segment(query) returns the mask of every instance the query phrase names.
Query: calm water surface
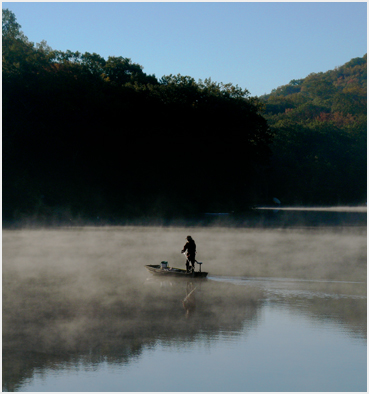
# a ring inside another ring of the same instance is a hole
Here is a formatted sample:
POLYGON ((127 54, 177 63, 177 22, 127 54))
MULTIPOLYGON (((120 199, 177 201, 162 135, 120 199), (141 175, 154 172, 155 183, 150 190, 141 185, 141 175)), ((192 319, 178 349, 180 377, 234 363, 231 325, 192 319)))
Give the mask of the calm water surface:
POLYGON ((47 230, 3 231, 3 391, 233 391, 367 391, 366 326, 366 228, 298 229, 165 228, 153 227, 114 227, 47 230), (168 260, 170 265, 182 267, 184 263, 180 251, 188 234, 193 236, 198 245, 198 259, 204 261, 203 269, 210 272, 206 281, 162 280, 148 275, 143 264, 168 260))

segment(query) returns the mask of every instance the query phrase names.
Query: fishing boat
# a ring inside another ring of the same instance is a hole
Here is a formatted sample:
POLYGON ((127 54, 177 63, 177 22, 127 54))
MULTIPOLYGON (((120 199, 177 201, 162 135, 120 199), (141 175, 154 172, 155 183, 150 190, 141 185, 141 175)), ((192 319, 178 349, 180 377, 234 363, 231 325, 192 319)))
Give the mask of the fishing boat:
POLYGON ((201 272, 201 267, 202 263, 196 262, 201 265, 199 271, 194 271, 188 272, 184 269, 176 268, 172 267, 168 267, 167 262, 163 262, 159 265, 145 265, 145 267, 151 274, 155 275, 159 275, 163 277, 167 276, 168 277, 175 277, 198 278, 205 278, 209 274, 206 272, 201 272))

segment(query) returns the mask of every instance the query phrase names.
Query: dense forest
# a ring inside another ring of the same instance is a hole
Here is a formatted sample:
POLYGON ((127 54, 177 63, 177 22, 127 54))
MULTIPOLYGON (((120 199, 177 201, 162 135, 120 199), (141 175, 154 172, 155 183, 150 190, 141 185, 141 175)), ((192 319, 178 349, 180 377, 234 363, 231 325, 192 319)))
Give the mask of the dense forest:
POLYGON ((12 222, 27 217, 43 220, 52 216, 62 222, 76 217, 93 220, 119 221, 128 218, 155 216, 170 217, 207 212, 232 211, 241 212, 255 205, 268 204, 275 195, 285 204, 353 204, 366 202, 366 55, 328 73, 313 74, 275 90, 269 95, 258 98, 236 85, 215 82, 210 79, 196 81, 190 76, 172 75, 160 77, 145 74, 142 66, 125 57, 110 57, 106 60, 97 54, 52 50, 45 41, 35 45, 26 38, 12 11, 3 10, 2 34, 3 54, 3 222, 12 222))
POLYGON ((367 178, 367 54, 360 58, 356 58, 343 65, 325 73, 312 73, 303 79, 293 80, 288 84, 272 91, 271 94, 260 97, 265 106, 264 115, 275 137, 271 146, 272 152, 272 175, 270 186, 288 204, 332 205, 341 204, 362 204, 366 202, 367 178))

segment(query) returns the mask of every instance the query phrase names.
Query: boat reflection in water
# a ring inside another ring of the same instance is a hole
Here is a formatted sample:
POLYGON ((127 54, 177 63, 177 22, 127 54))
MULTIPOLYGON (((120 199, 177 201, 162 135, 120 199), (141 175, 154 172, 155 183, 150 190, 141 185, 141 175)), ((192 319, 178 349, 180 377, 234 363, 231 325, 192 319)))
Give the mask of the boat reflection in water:
POLYGON ((189 317, 192 312, 196 309, 196 299, 195 294, 196 286, 195 288, 192 282, 187 282, 186 291, 186 296, 183 301, 183 306, 186 311, 186 316, 189 317))
MULTIPOLYGON (((159 289, 162 296, 159 296, 162 301, 167 300, 167 306, 161 306, 172 316, 178 316, 182 306, 185 311, 185 318, 191 317, 191 325, 187 322, 185 326, 181 325, 173 334, 174 337, 180 336, 184 326, 185 336, 189 333, 191 337, 195 337, 200 326, 201 328, 201 335, 208 335, 209 338, 213 338, 228 329, 233 333, 244 329, 244 325, 248 322, 257 320, 258 310, 263 302, 263 291, 257 288, 250 286, 236 286, 232 283, 207 280, 172 278, 159 278, 154 276, 147 278, 145 285, 151 288, 155 291, 159 289), (168 306, 172 304, 175 304, 176 311, 168 306)), ((155 309, 159 307, 156 301, 155 305, 150 306, 155 309)), ((182 318, 178 321, 183 322, 182 318)))

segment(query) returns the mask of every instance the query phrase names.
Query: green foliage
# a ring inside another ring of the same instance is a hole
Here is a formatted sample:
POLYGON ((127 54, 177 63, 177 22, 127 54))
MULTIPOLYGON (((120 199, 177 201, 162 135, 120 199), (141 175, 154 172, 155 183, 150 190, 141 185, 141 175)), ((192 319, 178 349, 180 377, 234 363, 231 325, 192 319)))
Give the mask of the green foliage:
POLYGON ((265 104, 265 116, 271 128, 275 133, 275 139, 272 146, 273 156, 273 167, 270 186, 274 194, 279 196, 287 204, 347 204, 362 203, 366 201, 366 143, 367 123, 366 110, 367 106, 366 73, 366 55, 362 58, 353 59, 344 65, 326 73, 312 73, 304 79, 294 80, 287 85, 274 90, 270 95, 266 95, 260 98, 265 104))
POLYGON ((20 38, 21 34, 20 30, 21 26, 16 22, 16 18, 14 14, 9 10, 7 9, 3 9, 2 12, 2 38, 13 37, 11 38, 16 39, 20 38))

